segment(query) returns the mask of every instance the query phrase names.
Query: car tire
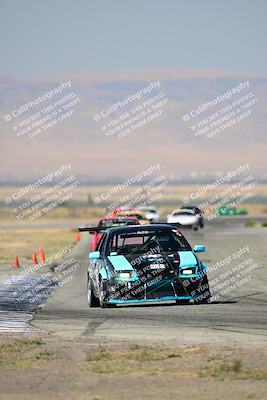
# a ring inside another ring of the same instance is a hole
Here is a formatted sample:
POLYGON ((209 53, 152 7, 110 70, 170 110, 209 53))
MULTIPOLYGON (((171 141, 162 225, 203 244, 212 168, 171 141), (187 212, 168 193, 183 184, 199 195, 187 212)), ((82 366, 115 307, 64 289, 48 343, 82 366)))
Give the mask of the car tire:
POLYGON ((89 307, 92 308, 99 307, 100 305, 99 299, 94 295, 93 288, 93 284, 91 280, 92 279, 88 279, 87 290, 87 299, 89 307))
POLYGON ((198 231, 198 226, 196 225, 194 225, 193 228, 194 231, 198 231))
POLYGON ((208 280, 207 276, 204 276, 201 283, 201 286, 205 286, 205 290, 204 288, 203 293, 200 293, 201 296, 201 294, 205 295, 206 296, 200 299, 196 299, 194 300, 195 304, 206 304, 210 302, 211 295, 210 292, 208 280))
POLYGON ((176 304, 179 305, 186 305, 190 303, 190 299, 182 299, 180 300, 176 300, 176 304))
POLYGON ((105 291, 106 291, 104 282, 101 279, 99 286, 99 299, 100 307, 103 308, 115 308, 116 306, 116 304, 110 304, 105 301, 104 302, 105 296, 105 291))

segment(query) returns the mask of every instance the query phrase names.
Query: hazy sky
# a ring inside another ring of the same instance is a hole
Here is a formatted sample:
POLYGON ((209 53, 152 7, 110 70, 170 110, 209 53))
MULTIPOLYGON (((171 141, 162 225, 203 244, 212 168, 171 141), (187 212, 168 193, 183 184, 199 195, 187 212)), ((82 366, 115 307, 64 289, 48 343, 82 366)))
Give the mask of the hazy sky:
POLYGON ((266 49, 267 27, 266 21, 267 9, 267 0, 261 0, 132 0, 0 0, 0 51, 1 55, 0 74, 5 76, 40 77, 64 74, 75 74, 93 72, 158 68, 170 67, 204 69, 217 69, 223 71, 248 74, 255 76, 266 76, 267 64, 266 49))

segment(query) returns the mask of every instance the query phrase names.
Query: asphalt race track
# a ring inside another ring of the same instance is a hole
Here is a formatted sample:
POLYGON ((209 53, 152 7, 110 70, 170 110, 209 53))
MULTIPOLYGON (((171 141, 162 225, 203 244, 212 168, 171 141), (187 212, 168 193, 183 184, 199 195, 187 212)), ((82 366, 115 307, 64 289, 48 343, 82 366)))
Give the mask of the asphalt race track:
POLYGON ((71 281, 55 291, 37 314, 33 322, 33 326, 67 337, 84 336, 111 339, 133 339, 146 341, 153 340, 174 340, 179 343, 220 343, 261 344, 266 343, 266 286, 267 228, 250 228, 244 227, 244 219, 234 218, 218 220, 206 226, 204 230, 197 232, 185 229, 184 233, 192 245, 203 244, 207 246, 207 252, 199 256, 210 268, 220 261, 225 260, 240 249, 247 249, 244 254, 213 269, 209 274, 209 279, 214 282, 213 287, 213 294, 218 294, 218 290, 214 292, 216 285, 223 284, 227 279, 235 283, 235 287, 226 284, 223 288, 229 291, 210 304, 196 305, 177 305, 173 303, 148 305, 121 306, 114 309, 88 308, 86 297, 86 270, 88 263, 89 238, 87 233, 83 234, 82 239, 74 249, 71 255, 80 263, 80 267, 75 272, 71 281), (243 263, 249 259, 253 259, 248 266, 242 267, 243 263), (240 268, 235 272, 231 269, 236 267, 240 268))

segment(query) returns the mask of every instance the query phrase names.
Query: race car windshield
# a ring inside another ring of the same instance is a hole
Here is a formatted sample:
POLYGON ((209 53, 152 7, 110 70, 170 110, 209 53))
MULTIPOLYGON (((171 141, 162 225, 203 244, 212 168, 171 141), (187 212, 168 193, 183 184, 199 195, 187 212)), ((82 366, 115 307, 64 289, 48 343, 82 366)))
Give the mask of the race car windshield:
POLYGON ((189 210, 187 211, 180 211, 173 214, 173 216, 190 215, 191 215, 194 213, 189 210))
POLYGON ((158 248, 163 252, 174 252, 186 250, 192 250, 189 244, 184 237, 171 230, 167 231, 160 231, 155 231, 137 232, 133 232, 118 234, 114 234, 110 242, 109 253, 113 252, 117 252, 118 255, 124 254, 141 254, 148 251, 158 248))

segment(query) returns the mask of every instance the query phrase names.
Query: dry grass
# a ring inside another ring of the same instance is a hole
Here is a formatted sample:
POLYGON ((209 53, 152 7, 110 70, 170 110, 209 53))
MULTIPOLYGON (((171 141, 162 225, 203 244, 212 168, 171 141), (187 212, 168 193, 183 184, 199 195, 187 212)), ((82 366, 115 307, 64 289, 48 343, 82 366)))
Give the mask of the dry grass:
MULTIPOLYGON (((103 216, 101 213, 101 209, 97 208, 85 207, 57 207, 46 214, 35 220, 31 225, 37 225, 41 223, 54 223, 55 220, 60 221, 65 221, 72 222, 75 224, 88 222, 103 216)), ((7 223, 16 226, 23 225, 30 222, 26 219, 18 220, 12 215, 11 210, 7 207, 0 207, 0 219, 1 223, 7 223)))
POLYGON ((94 351, 87 354, 87 362, 98 361, 104 361, 127 360, 133 360, 143 362, 150 361, 154 361, 165 360, 170 358, 174 358, 181 357, 181 354, 171 349, 154 348, 146 346, 131 346, 129 350, 118 351, 118 350, 104 348, 102 347, 94 351))
POLYGON ((201 398, 211 399, 218 398, 218 393, 227 393, 223 398, 250 399, 265 399, 265 382, 267 375, 265 365, 266 355, 263 350, 263 357, 259 357, 258 348, 249 347, 246 351, 240 348, 197 345, 185 346, 181 345, 158 343, 145 344, 140 343, 130 343, 123 341, 113 342, 93 341, 92 337, 86 338, 65 339, 50 335, 38 336, 29 338, 0 336, 0 384, 9 395, 13 394, 18 382, 23 382, 21 389, 24 399, 36 399, 36 386, 31 386, 33 382, 42 382, 42 393, 48 398, 53 393, 64 393, 62 398, 81 399, 122 399, 132 397, 151 398, 151 387, 158 389, 152 393, 154 399, 161 399, 164 392, 166 398, 172 398, 178 387, 183 387, 183 397, 192 398, 192 392, 199 394, 201 398), (88 390, 88 382, 92 382, 92 386, 88 390), (205 388, 204 392, 198 392, 201 387, 205 388), (134 389, 138 386, 138 392, 134 389))
POLYGON ((45 350, 40 350, 41 346, 45 343, 38 339, 17 339, 10 342, 0 345, 0 366, 7 368, 30 368, 42 361, 47 361, 51 360, 54 356, 53 352, 45 350))
POLYGON ((9 229, 0 228, 0 263, 12 263, 16 255, 18 255, 21 264, 29 264, 31 261, 32 253, 36 251, 38 257, 39 248, 43 246, 47 258, 52 255, 62 248, 69 245, 73 245, 75 241, 74 234, 70 229, 66 229, 50 228, 42 229, 35 227, 37 228, 9 229))
POLYGON ((29 350, 30 349, 35 348, 42 345, 43 343, 41 340, 37 339, 17 339, 15 340, 10 342, 4 343, 0 345, 0 354, 10 356, 11 353, 15 353, 29 350))
POLYGON ((238 358, 226 357, 222 354, 210 355, 207 357, 204 346, 194 346, 187 348, 180 349, 176 348, 162 347, 158 345, 149 346, 137 345, 133 345, 126 348, 120 349, 104 347, 100 347, 87 353, 86 360, 88 365, 86 369, 91 372, 103 374, 153 375, 166 374, 186 377, 191 378, 212 378, 220 380, 267 380, 267 370, 263 368, 249 365, 243 365, 243 361, 238 358), (209 364, 204 367, 201 366, 200 360, 204 358, 209 364), (188 366, 193 363, 194 368, 188 366))
POLYGON ((222 380, 226 379, 249 380, 247 379, 256 380, 267 380, 267 368, 258 368, 247 366, 243 366, 240 359, 235 359, 231 361, 223 361, 222 363, 200 369, 199 374, 200 377, 206 377, 204 378, 211 377, 216 378, 222 380))
POLYGON ((181 354, 176 350, 168 348, 154 347, 135 345, 123 350, 113 349, 100 347, 96 350, 88 352, 86 359, 90 371, 97 373, 133 374, 146 374, 173 373, 173 368, 168 362, 164 363, 164 362, 172 359, 182 358, 181 354))
POLYGON ((246 220, 245 226, 251 228, 255 227, 258 228, 262 227, 265 228, 267 227, 267 222, 258 222, 254 220, 248 220, 247 222, 246 220))

